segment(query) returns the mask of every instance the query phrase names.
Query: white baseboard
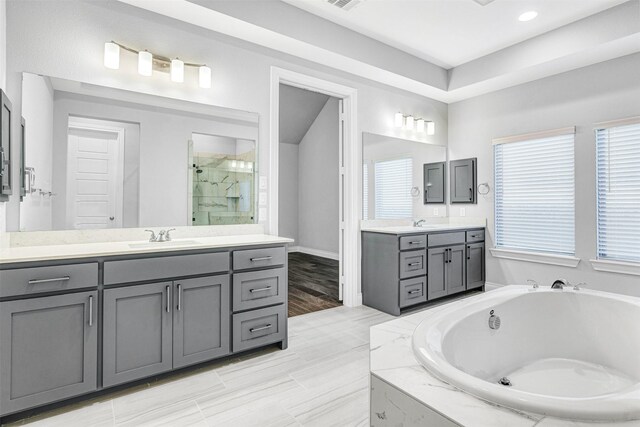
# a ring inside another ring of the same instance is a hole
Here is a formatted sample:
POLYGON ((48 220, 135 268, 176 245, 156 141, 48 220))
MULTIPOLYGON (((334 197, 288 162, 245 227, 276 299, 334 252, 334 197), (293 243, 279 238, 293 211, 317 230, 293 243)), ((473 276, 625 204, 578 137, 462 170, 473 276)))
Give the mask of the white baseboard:
POLYGON ((507 285, 491 282, 489 282, 485 281, 485 290, 488 291, 500 288, 507 285))
POLYGON ((289 246, 289 252, 299 252, 311 255, 317 256, 334 260, 339 260, 339 254, 327 251, 316 249, 299 246, 289 246))

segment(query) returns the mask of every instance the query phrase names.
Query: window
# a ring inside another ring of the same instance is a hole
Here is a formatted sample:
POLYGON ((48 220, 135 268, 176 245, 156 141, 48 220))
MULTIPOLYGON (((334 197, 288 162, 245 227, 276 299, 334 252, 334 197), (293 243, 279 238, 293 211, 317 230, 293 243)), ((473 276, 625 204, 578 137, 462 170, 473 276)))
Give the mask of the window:
POLYGON ((597 204, 597 244, 598 258, 625 261, 640 262, 640 122, 625 125, 600 129, 596 129, 597 204))
POLYGON ((363 220, 368 220, 368 202, 369 184, 368 167, 368 163, 363 163, 363 185, 362 216, 363 220))
POLYGON ((574 128, 569 128, 525 136, 494 140, 495 194, 495 213, 496 247, 527 251, 543 252, 564 255, 573 255, 575 251, 574 128))
POLYGON ((411 195, 412 179, 412 158, 403 158, 394 160, 378 161, 375 164, 375 219, 387 219, 412 218, 412 199, 411 195))

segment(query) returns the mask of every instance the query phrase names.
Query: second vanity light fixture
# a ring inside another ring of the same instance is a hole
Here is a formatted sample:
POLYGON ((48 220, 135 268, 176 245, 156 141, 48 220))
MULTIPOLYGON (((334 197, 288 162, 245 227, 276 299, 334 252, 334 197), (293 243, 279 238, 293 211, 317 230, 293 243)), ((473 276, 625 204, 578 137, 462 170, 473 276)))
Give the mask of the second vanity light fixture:
POLYGON ((435 123, 432 121, 426 121, 422 118, 415 119, 412 115, 405 115, 399 111, 395 116, 394 122, 396 127, 400 128, 404 128, 408 130, 414 130, 418 133, 422 133, 426 132, 427 135, 435 135, 435 123))
POLYGON ((120 49, 136 54, 138 57, 138 73, 144 76, 151 76, 154 68, 163 71, 170 71, 170 76, 172 81, 180 83, 184 82, 184 66, 198 68, 199 80, 199 86, 202 88, 211 88, 211 69, 204 64, 186 63, 177 58, 173 59, 153 54, 145 50, 139 51, 116 42, 112 41, 105 43, 104 52, 104 66, 111 69, 119 69, 120 63, 120 49))

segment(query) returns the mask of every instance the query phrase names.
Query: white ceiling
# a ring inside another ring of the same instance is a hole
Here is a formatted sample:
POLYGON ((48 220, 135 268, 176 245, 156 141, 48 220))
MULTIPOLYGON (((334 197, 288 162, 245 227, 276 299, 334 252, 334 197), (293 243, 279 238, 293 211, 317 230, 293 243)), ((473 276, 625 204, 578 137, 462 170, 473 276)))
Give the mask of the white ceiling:
POLYGON ((486 6, 480 6, 472 0, 364 0, 348 11, 329 4, 326 0, 281 0, 287 3, 428 61, 448 69, 489 54, 622 3, 627 0, 497 0, 486 6), (540 15, 530 22, 519 22, 518 17, 521 13, 534 9, 540 15))
POLYGON ((279 127, 280 143, 295 144, 299 144, 317 117, 329 98, 330 96, 323 94, 282 84, 280 86, 280 95, 279 127))

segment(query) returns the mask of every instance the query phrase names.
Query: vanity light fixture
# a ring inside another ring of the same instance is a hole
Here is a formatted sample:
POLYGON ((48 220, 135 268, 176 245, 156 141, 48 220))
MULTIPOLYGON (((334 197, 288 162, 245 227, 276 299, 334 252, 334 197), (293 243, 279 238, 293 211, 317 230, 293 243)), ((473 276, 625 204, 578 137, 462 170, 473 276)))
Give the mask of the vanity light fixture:
POLYGON ((170 72, 172 81, 180 83, 184 82, 184 62, 176 58, 171 61, 171 70, 170 72))
POLYGON ((403 127, 404 121, 404 117, 403 113, 399 112, 395 114, 395 120, 394 118, 395 126, 399 128, 403 127))
POLYGON ((420 118, 416 120, 416 131, 419 133, 421 133, 425 131, 425 120, 422 118, 420 118))
POLYGON ((524 22, 530 21, 534 19, 538 16, 538 13, 535 11, 528 11, 523 13, 518 17, 519 21, 524 22))
POLYGON ((185 67, 191 67, 198 68, 198 83, 201 88, 211 88, 211 69, 205 64, 187 63, 177 58, 173 60, 163 56, 153 54, 147 50, 141 51, 123 45, 114 41, 105 43, 104 52, 104 66, 111 69, 119 69, 120 61, 120 49, 138 55, 138 73, 145 76, 151 76, 154 69, 163 72, 169 72, 172 81, 181 83, 184 82, 185 67))
POLYGON ((394 121, 395 127, 399 128, 403 128, 410 131, 414 131, 417 133, 425 133, 425 130, 427 135, 435 135, 435 122, 426 120, 423 118, 416 118, 412 115, 407 115, 406 117, 403 113, 399 112, 394 115, 394 121))
POLYGON ((414 126, 414 117, 411 115, 405 117, 405 128, 409 130, 413 130, 414 126))
POLYGON ((426 124, 426 131, 427 135, 434 135, 435 133, 435 122, 431 121, 427 121, 426 124))

